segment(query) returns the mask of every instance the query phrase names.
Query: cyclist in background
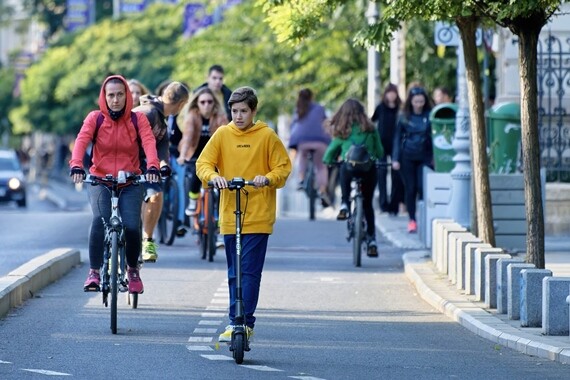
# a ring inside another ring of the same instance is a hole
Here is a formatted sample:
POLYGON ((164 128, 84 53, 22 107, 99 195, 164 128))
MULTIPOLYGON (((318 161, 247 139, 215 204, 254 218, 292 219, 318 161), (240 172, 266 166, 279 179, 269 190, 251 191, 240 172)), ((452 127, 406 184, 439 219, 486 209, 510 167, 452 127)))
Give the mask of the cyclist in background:
MULTIPOLYGON (((348 151, 353 144, 364 144, 372 160, 378 160, 383 157, 384 151, 378 131, 366 114, 364 106, 357 99, 351 98, 344 102, 331 120, 333 131, 333 140, 326 150, 323 160, 325 164, 332 165, 336 163, 339 157, 344 161, 348 151)), ((368 256, 377 257, 377 251, 375 223, 373 204, 373 197, 377 179, 377 168, 373 164, 368 172, 359 175, 362 179, 361 187, 362 191, 364 213, 367 225, 368 256)), ((351 188, 351 181, 356 175, 343 164, 340 168, 341 202, 337 220, 344 220, 348 219, 351 188)))
POLYGON ((220 126, 228 123, 225 112, 212 91, 207 86, 197 90, 192 99, 185 108, 182 125, 183 125, 183 135, 179 145, 180 154, 176 162, 181 165, 186 164, 190 173, 192 173, 189 191, 189 197, 190 199, 186 214, 190 216, 195 215, 197 207, 197 203, 200 193, 201 181, 196 175, 196 169, 195 162, 212 135, 220 126))
POLYGON ((289 148, 297 150, 298 176, 299 183, 298 188, 301 191, 304 187, 304 178, 307 165, 308 157, 310 149, 314 151, 313 159, 316 171, 316 181, 321 201, 323 207, 328 207, 332 204, 330 198, 327 192, 328 172, 327 168, 322 161, 323 156, 331 139, 330 135, 326 132, 323 125, 326 120, 326 115, 324 107, 313 101, 313 94, 310 89, 306 88, 299 91, 296 107, 296 111, 292 123, 289 144, 289 148))
MULTIPOLYGON (((154 182, 159 181, 158 159, 153 135, 148 120, 141 114, 137 114, 138 134, 131 120, 131 112, 133 101, 126 79, 118 75, 107 77, 102 85, 99 97, 99 111, 93 111, 88 114, 75 141, 71 159, 69 163, 72 178, 75 183, 80 183, 84 180, 83 159, 87 146, 93 142, 92 164, 89 169, 90 174, 100 177, 110 174, 117 178, 119 169, 137 174, 141 173, 139 157, 139 138, 147 159, 147 180, 154 182), (96 130, 97 120, 101 112, 104 117, 96 136, 96 141, 93 141, 96 130)), ((142 186, 127 186, 122 187, 119 202, 119 207, 124 225, 127 245, 126 252, 128 283, 129 293, 143 293, 144 287, 138 270, 138 258, 141 248, 140 213, 144 190, 142 186)), ((91 208, 93 213, 89 241, 90 270, 83 289, 100 288, 100 271, 103 261, 104 239, 104 227, 101 217, 108 221, 111 214, 110 201, 110 192, 102 186, 89 186, 88 191, 91 208)))
POLYGON ((133 107, 136 107, 140 105, 140 98, 141 96, 149 94, 150 92, 147 87, 142 84, 141 82, 136 79, 129 79, 128 81, 128 85, 132 95, 133 101, 133 107))
MULTIPOLYGON (((169 164, 169 141, 167 121, 168 116, 178 114, 187 101, 189 96, 189 89, 180 82, 171 82, 165 89, 162 96, 146 95, 141 98, 141 106, 134 108, 135 111, 144 113, 149 121, 156 140, 156 146, 160 163, 160 171, 163 176, 168 176, 172 173, 169 164)), ((144 261, 156 261, 158 257, 157 250, 157 245, 154 241, 153 234, 156 227, 162 211, 163 200, 162 187, 161 183, 145 183, 145 188, 146 192, 142 209, 143 230, 142 257, 144 261)))
POLYGON ((210 89, 213 93, 218 101, 222 106, 226 113, 227 118, 230 122, 232 120, 232 116, 228 102, 232 92, 224 83, 224 68, 220 65, 216 64, 209 67, 208 73, 207 82, 201 85, 198 89, 201 89, 206 87, 210 89))

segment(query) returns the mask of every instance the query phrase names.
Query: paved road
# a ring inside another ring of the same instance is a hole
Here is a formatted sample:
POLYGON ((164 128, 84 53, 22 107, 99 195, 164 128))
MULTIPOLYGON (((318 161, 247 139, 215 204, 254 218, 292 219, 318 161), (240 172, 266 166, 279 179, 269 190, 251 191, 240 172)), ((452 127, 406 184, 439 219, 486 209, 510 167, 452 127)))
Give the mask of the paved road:
POLYGON ((85 264, 48 288, 0 321, 0 379, 38 378, 48 375, 70 375, 76 378, 116 377, 209 379, 213 377, 239 379, 354 379, 366 378, 389 379, 496 378, 559 379, 567 376, 567 368, 561 364, 523 355, 479 338, 433 309, 417 296, 402 271, 401 251, 380 240, 380 259, 364 258, 362 269, 351 266, 350 246, 344 239, 344 224, 330 220, 310 221, 281 217, 272 236, 263 278, 255 340, 243 366, 236 366, 225 346, 217 347, 216 338, 226 324, 227 289, 225 283, 225 262, 219 254, 213 264, 200 260, 194 241, 189 237, 178 240, 170 247, 161 246, 159 262, 143 266, 142 276, 146 290, 136 311, 121 302, 119 317, 119 334, 111 335, 109 327, 109 310, 101 306, 100 295, 83 293, 80 288, 87 270, 85 264))

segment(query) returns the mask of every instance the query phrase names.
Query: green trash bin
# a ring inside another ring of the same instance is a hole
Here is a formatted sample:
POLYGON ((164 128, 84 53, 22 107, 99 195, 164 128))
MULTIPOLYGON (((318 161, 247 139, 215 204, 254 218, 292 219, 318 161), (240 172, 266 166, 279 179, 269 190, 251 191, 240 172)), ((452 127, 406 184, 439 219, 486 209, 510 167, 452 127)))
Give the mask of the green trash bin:
POLYGON ((453 103, 442 103, 433 108, 430 114, 430 119, 432 132, 432 136, 434 160, 434 171, 444 173, 451 172, 455 165, 453 158, 455 154, 452 144, 455 132, 455 118, 458 106, 453 103))
POLYGON ((487 112, 488 124, 489 166, 489 172, 494 173, 508 174, 517 172, 517 167, 520 160, 521 131, 520 106, 518 103, 507 102, 495 105, 487 112))

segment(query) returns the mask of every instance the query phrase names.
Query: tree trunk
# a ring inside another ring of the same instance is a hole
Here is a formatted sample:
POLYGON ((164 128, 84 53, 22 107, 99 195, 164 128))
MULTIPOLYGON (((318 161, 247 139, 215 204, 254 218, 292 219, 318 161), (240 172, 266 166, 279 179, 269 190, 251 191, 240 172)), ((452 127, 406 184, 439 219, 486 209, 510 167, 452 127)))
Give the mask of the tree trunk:
POLYGON ((532 264, 541 269, 545 268, 544 250, 544 219, 540 171, 540 152, 539 143, 537 87, 537 47, 539 34, 545 21, 539 17, 520 19, 513 22, 512 30, 519 38, 519 63, 521 98, 521 118, 522 152, 525 189, 525 203, 527 227, 527 249, 525 261, 532 264))
POLYGON ((466 71, 470 114, 470 129, 473 172, 472 176, 474 191, 478 237, 483 241, 494 246, 495 240, 489 180, 488 161, 486 149, 486 131, 484 115, 484 106, 480 80, 480 74, 475 35, 478 22, 477 17, 464 18, 456 18, 456 23, 459 29, 462 39, 466 71))

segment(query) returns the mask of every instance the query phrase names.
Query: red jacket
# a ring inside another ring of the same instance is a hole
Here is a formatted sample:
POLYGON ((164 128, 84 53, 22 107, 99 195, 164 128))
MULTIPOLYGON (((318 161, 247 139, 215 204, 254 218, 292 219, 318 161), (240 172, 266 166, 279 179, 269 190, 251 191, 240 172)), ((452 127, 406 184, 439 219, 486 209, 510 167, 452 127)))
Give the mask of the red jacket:
MULTIPOLYGON (((94 144, 92 161, 93 165, 89 168, 89 172, 97 176, 104 176, 109 173, 116 177, 119 170, 140 174, 139 149, 136 130, 131 121, 131 112, 133 104, 131 92, 126 81, 122 76, 115 75, 106 78, 101 88, 98 102, 100 111, 91 111, 87 116, 75 141, 72 153, 72 157, 69 163, 70 167, 83 167, 83 158, 87 148, 92 141, 96 127, 96 123, 99 112, 103 113, 105 117, 97 133, 96 143, 94 144), (126 94, 126 104, 124 114, 116 121, 111 118, 109 114, 105 96, 105 85, 111 78, 117 78, 124 82, 126 94)), ((146 155, 147 167, 154 167, 159 168, 159 161, 157 155, 155 139, 148 120, 144 114, 137 112, 138 130, 142 146, 146 155)))

